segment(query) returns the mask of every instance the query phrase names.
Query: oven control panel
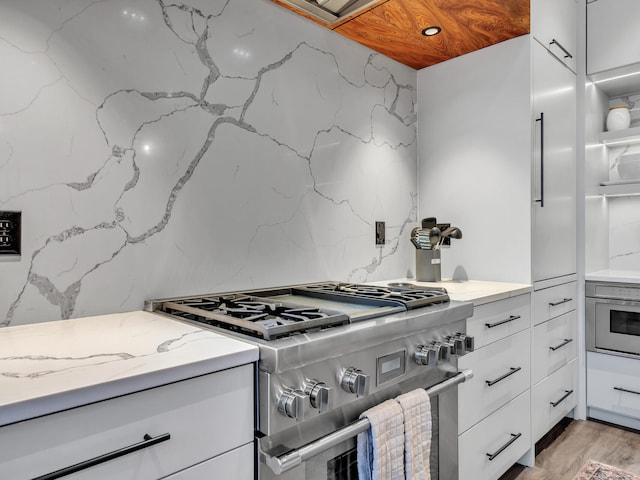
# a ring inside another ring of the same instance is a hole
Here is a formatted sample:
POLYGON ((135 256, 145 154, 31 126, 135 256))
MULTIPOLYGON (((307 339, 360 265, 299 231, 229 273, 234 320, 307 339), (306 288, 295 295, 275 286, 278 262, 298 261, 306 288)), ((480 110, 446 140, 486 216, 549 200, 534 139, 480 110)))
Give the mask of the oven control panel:
POLYGON ((377 358, 377 369, 376 373, 377 385, 382 385, 406 373, 406 350, 402 350, 397 352, 377 358))
POLYGON ((365 405, 383 398, 393 398, 409 386, 426 388, 442 381, 457 372, 457 358, 473 350, 473 338, 462 333, 465 324, 451 325, 451 330, 430 331, 394 340, 362 350, 351 351, 338 356, 278 373, 259 372, 259 430, 266 435, 285 430, 324 414, 338 415, 335 411, 356 403, 365 405))

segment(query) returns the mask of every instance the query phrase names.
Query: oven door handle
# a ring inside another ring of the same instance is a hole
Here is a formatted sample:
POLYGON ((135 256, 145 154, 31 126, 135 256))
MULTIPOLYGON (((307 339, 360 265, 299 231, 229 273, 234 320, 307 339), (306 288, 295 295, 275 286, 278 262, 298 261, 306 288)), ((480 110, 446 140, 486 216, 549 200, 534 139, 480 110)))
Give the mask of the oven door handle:
MULTIPOLYGON (((362 418, 318 439, 311 442, 297 449, 292 450, 279 456, 272 456, 264 452, 259 452, 266 463, 277 476, 294 468, 303 462, 363 432, 367 431, 370 427, 370 421, 366 418, 362 418)), ((425 390, 431 396, 435 396, 451 387, 464 382, 473 377, 473 370, 462 370, 455 376, 445 380, 425 390)))

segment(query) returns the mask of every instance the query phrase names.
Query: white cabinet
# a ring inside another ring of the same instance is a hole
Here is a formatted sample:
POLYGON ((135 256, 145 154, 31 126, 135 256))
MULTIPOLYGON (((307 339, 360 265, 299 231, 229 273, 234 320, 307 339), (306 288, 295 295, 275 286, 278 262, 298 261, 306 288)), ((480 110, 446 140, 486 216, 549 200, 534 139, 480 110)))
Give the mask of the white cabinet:
POLYGON ((574 359, 544 379, 533 387, 533 441, 537 442, 556 424, 575 407, 577 399, 577 360, 574 359))
MULTIPOLYGON (((504 338, 529 328, 531 321, 531 306, 529 294, 524 294, 502 300, 476 306, 474 306, 473 316, 467 319, 466 330, 467 335, 474 337, 474 342, 476 350, 504 338)), ((463 356, 460 360, 464 360, 463 356)))
POLYGON ((640 43, 637 30, 637 20, 640 15, 640 3, 636 0, 599 0, 594 2, 589 2, 587 6, 587 73, 592 74, 627 66, 640 62, 640 43))
POLYGON ((526 390, 530 388, 530 330, 527 329, 459 358, 458 367, 464 369, 472 369, 474 373, 473 378, 459 386, 459 433, 463 432, 526 390))
POLYGON ((533 354, 532 379, 535 384, 576 358, 577 348, 577 336, 576 310, 535 326, 533 330, 533 354))
POLYGON ((550 52, 534 42, 532 47, 533 57, 533 112, 534 116, 533 169, 532 256, 532 278, 534 282, 561 277, 576 272, 576 128, 576 78, 573 72, 562 66, 550 52))
POLYGON ((629 358, 592 352, 587 353, 587 404, 590 416, 599 419, 640 430, 640 359, 629 358))
POLYGON ((531 35, 576 73, 577 35, 577 4, 575 0, 531 0, 531 35))
POLYGON ((462 228, 465 237, 442 254, 442 276, 453 276, 454 270, 461 266, 469 278, 526 283, 561 283, 575 279, 576 269, 575 233, 576 229, 575 199, 576 185, 575 146, 576 114, 576 76, 529 35, 503 42, 418 71, 418 105, 420 130, 418 142, 420 206, 421 214, 446 218, 462 228), (488 222, 497 225, 497 229, 487 228, 488 222))
POLYGON ((251 460, 254 455, 254 448, 253 444, 248 444, 243 446, 172 475, 165 478, 168 480, 188 480, 221 479, 250 480, 254 480, 254 462, 251 460))
POLYGON ((532 356, 533 424, 533 438, 536 442, 577 405, 577 334, 576 305, 577 285, 575 281, 535 291, 532 298, 533 336, 532 356))
POLYGON ((467 334, 474 336, 476 350, 459 358, 458 367, 462 369, 471 368, 475 376, 458 387, 458 434, 459 476, 460 480, 470 479, 495 480, 532 448, 530 441, 530 378, 531 373, 530 336, 530 294, 525 294, 474 307, 474 315, 465 321, 467 334))
POLYGON ((459 441, 460 460, 459 465, 459 480, 488 480, 497 479, 531 448, 531 432, 529 411, 530 407, 530 391, 526 389, 524 393, 512 400, 493 414, 460 436, 459 441))
MULTIPOLYGON (((114 457, 106 461, 96 461, 94 466, 79 470, 68 478, 79 479, 92 479, 154 480, 182 471, 176 478, 191 478, 185 469, 218 456, 242 446, 250 446, 219 462, 228 470, 246 471, 243 464, 253 464, 253 432, 254 428, 253 365, 246 365, 238 367, 33 419, 0 428, 0 477, 15 480, 29 479, 95 459, 114 457), (124 448, 127 454, 118 456, 112 454, 124 448)), ((252 478, 244 474, 232 478, 252 478)))
POLYGON ((544 289, 539 290, 534 293, 532 300, 532 309, 533 325, 537 325, 541 323, 576 309, 577 282, 569 282, 567 283, 544 289))

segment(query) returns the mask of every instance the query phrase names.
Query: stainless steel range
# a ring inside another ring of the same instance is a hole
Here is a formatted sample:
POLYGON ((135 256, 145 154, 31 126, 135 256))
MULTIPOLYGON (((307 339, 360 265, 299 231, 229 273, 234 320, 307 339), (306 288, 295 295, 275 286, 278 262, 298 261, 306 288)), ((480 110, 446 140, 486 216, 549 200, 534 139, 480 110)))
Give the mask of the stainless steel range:
POLYGON ((334 282, 324 282, 287 287, 147 301, 146 309, 159 312, 255 343, 260 351, 257 375, 257 426, 258 478, 287 480, 318 479, 344 480, 357 478, 355 447, 355 435, 368 427, 367 420, 357 420, 361 412, 385 400, 416 388, 426 388, 431 395, 435 419, 432 455, 432 479, 457 479, 457 389, 451 387, 471 376, 471 372, 458 372, 456 358, 473 349, 473 338, 465 336, 465 320, 474 311, 471 303, 452 302, 444 289, 423 289, 406 285, 384 287, 334 282))

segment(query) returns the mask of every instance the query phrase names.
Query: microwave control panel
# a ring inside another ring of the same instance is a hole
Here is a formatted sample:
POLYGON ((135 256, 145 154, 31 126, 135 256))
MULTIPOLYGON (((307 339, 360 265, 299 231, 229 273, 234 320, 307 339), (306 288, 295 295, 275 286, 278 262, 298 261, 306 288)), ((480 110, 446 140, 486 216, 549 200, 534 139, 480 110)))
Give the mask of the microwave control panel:
POLYGON ((590 297, 640 301, 640 284, 636 285, 614 284, 616 283, 606 284, 600 283, 592 284, 587 283, 586 297, 590 297))

